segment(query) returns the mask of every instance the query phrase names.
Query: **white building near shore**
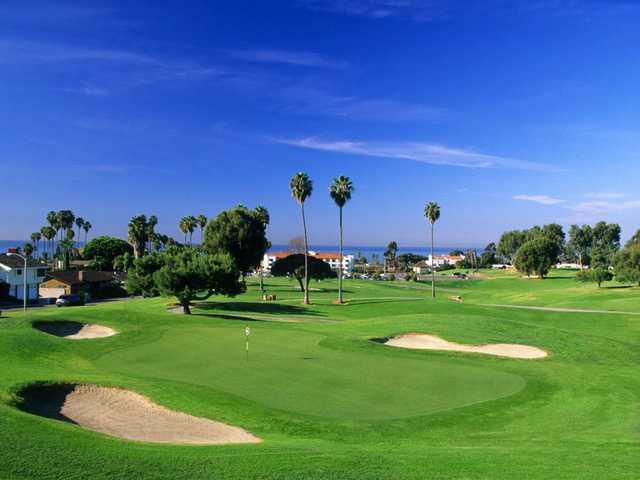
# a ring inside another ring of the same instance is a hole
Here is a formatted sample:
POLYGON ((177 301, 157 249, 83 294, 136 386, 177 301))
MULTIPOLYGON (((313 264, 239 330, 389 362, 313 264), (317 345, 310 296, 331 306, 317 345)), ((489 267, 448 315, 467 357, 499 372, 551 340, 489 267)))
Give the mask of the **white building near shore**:
MULTIPOLYGON (((328 263, 332 270, 338 272, 340 268, 340 255, 336 252, 321 252, 309 251, 309 255, 328 263)), ((287 257, 293 253, 290 252, 266 252, 261 263, 261 267, 264 273, 270 273, 272 267, 276 260, 287 257)), ((353 272, 354 260, 354 255, 347 255, 343 255, 342 267, 343 275, 349 275, 353 272)))
POLYGON ((0 256, 0 283, 8 284, 8 290, 7 294, 22 300, 24 299, 24 277, 26 274, 27 286, 27 300, 34 300, 38 298, 39 284, 43 281, 47 271, 47 267, 43 264, 33 259, 28 259, 26 273, 24 267, 24 261, 21 257, 2 253, 0 256))

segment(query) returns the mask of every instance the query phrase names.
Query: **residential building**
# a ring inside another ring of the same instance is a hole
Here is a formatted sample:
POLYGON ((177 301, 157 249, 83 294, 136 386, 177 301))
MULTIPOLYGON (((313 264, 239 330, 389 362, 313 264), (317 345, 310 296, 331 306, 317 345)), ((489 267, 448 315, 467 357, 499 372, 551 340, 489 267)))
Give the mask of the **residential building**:
MULTIPOLYGON (((331 252, 321 252, 309 251, 309 255, 324 261, 324 262, 329 264, 332 269, 337 272, 340 268, 340 258, 339 253, 331 252)), ((292 254, 291 252, 268 252, 264 255, 261 266, 264 273, 270 273, 271 268, 277 259, 284 258, 292 254)), ((354 260, 354 255, 343 255, 342 269, 344 275, 349 275, 353 272, 354 260)))
POLYGON ((38 298, 39 284, 44 280, 47 270, 46 265, 32 258, 28 259, 26 273, 24 270, 24 260, 20 257, 2 253, 0 256, 0 284, 4 284, 4 292, 0 289, 0 293, 4 293, 8 295, 23 300, 24 298, 24 280, 26 274, 27 286, 27 300, 34 300, 38 298))
POLYGON ((119 283, 117 275, 112 272, 107 272, 88 270, 69 270, 67 271, 60 271, 50 272, 40 286, 39 292, 41 297, 46 298, 57 298, 62 295, 75 294, 87 294, 91 296, 95 296, 101 292, 119 283))
MULTIPOLYGON (((460 261, 465 259, 465 255, 434 255, 433 260, 433 264, 435 268, 437 268, 446 265, 451 265, 455 266, 456 263, 460 261)), ((431 266, 431 254, 428 257, 427 263, 431 266)))

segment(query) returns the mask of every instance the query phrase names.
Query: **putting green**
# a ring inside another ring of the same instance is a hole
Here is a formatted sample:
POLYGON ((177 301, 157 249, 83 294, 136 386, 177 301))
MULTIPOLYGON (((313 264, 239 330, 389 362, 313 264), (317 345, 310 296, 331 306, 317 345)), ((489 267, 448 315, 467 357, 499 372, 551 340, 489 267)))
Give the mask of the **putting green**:
POLYGON ((301 331, 295 333, 265 325, 252 326, 249 361, 245 359, 244 326, 237 324, 232 327, 205 327, 182 329, 173 328, 166 332, 159 341, 123 350, 117 350, 100 358, 97 363, 99 367, 116 373, 146 376, 206 386, 256 402, 268 407, 301 414, 323 417, 365 420, 409 417, 447 410, 511 395, 526 386, 522 377, 496 369, 469 365, 458 359, 434 359, 424 355, 418 358, 403 358, 365 351, 351 352, 322 347, 323 335, 301 331))

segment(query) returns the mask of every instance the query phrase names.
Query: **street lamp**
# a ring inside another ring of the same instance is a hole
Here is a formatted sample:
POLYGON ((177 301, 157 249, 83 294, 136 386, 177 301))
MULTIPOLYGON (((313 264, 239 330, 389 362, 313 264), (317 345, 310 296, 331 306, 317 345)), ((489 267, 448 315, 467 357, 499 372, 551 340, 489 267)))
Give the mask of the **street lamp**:
POLYGON ((22 258, 24 262, 23 277, 23 309, 26 314, 27 306, 27 257, 17 253, 10 252, 6 255, 11 256, 16 256, 22 258))

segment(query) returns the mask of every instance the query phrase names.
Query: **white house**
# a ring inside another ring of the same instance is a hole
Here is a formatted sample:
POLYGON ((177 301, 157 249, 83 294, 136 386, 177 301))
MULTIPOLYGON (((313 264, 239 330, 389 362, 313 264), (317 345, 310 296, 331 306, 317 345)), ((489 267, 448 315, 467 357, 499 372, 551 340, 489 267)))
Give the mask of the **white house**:
POLYGON ((44 279, 47 269, 45 265, 33 259, 28 259, 26 273, 24 270, 24 260, 18 256, 8 255, 3 252, 0 256, 0 283, 9 284, 8 295, 15 297, 21 300, 24 300, 24 277, 26 274, 27 286, 27 300, 37 299, 38 295, 39 285, 44 279))
MULTIPOLYGON (((339 253, 334 253, 309 251, 309 255, 313 256, 329 264, 333 271, 338 271, 340 267, 340 262, 339 253)), ((261 266, 264 273, 270 273, 272 266, 277 259, 284 258, 292 254, 291 252, 268 252, 264 255, 261 266)), ((354 255, 343 255, 343 260, 342 264, 343 274, 352 274, 354 263, 354 255)))
MULTIPOLYGON (((440 267, 446 265, 455 265, 458 261, 464 260, 465 256, 463 255, 435 255, 433 258, 433 264, 435 268, 440 267)), ((427 262, 430 266, 431 262, 431 255, 429 255, 427 262)))

